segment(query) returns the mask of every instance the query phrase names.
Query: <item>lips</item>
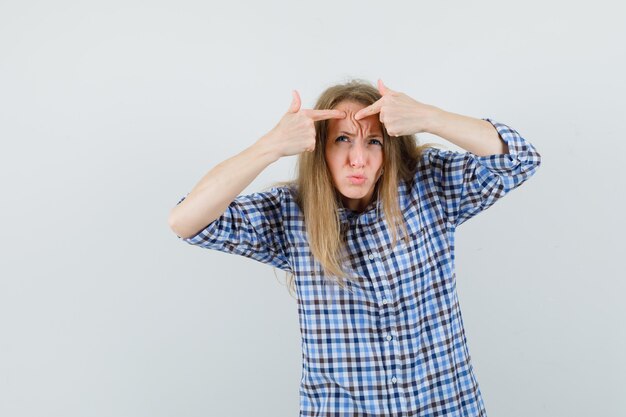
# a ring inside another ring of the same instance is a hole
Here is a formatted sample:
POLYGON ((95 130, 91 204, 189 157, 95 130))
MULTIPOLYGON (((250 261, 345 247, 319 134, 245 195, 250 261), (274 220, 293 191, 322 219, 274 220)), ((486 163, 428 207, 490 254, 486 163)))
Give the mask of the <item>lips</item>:
POLYGON ((366 180, 364 176, 360 175, 356 175, 352 176, 349 176, 347 177, 350 182, 355 185, 360 185, 364 184, 366 180))

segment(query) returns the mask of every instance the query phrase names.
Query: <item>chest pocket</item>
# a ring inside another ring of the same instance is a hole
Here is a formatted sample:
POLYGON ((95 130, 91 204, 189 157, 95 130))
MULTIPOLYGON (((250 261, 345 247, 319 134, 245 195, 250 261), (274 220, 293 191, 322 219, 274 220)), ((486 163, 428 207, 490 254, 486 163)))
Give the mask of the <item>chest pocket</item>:
POLYGON ((435 256, 435 252, 430 235, 429 226, 422 221, 417 204, 414 204, 405 215, 406 233, 406 240, 405 237, 405 232, 401 227, 399 230, 399 239, 397 245, 391 250, 390 255, 394 257, 394 263, 400 269, 396 272, 413 276, 424 274, 435 267, 436 263, 435 256))

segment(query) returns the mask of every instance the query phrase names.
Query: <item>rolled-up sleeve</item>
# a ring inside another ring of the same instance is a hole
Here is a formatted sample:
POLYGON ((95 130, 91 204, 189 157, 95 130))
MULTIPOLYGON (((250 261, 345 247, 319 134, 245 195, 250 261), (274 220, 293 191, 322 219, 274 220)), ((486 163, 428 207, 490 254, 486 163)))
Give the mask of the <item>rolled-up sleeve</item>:
POLYGON ((430 173, 446 219, 451 226, 456 227, 492 205, 510 191, 523 183, 535 173, 541 162, 541 157, 533 145, 525 139, 515 130, 504 124, 496 122, 488 118, 483 118, 495 127, 501 139, 508 145, 509 153, 484 156, 479 156, 469 152, 464 153, 434 148, 427 148, 423 155, 426 163, 430 165, 430 173))
MULTIPOLYGON (((232 254, 241 255, 286 271, 292 272, 291 262, 284 230, 283 215, 287 190, 282 187, 274 187, 267 191, 238 196, 227 208, 223 214, 193 236, 181 239, 189 244, 208 249, 212 249, 232 254)), ((188 193, 177 202, 178 205, 187 197, 188 193)))

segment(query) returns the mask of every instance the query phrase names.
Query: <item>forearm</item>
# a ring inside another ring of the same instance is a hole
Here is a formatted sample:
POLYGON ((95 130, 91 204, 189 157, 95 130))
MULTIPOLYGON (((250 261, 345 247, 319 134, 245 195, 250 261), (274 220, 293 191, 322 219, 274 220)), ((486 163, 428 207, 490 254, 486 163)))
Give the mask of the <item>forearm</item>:
POLYGON ((439 136, 472 153, 479 156, 486 156, 496 154, 509 154, 508 145, 501 139, 497 131, 492 124, 487 121, 445 111, 435 106, 430 126, 426 132, 439 136))
POLYGON ((273 150, 262 141, 258 142, 236 155, 220 163, 210 170, 195 186, 183 201, 171 210, 169 218, 170 228, 180 237, 191 237, 222 215, 229 205, 264 169, 279 158, 273 150))

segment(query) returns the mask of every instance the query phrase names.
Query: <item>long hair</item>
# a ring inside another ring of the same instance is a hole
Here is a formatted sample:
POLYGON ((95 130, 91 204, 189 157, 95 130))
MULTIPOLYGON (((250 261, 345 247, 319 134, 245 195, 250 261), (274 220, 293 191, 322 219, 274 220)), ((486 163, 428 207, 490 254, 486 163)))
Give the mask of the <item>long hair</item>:
MULTIPOLYGON (((348 272, 344 269, 341 255, 345 242, 345 232, 342 228, 338 213, 341 201, 333 184, 331 174, 325 159, 325 149, 327 138, 328 120, 315 121, 316 139, 314 152, 300 152, 297 161, 297 177, 293 180, 273 183, 269 188, 276 186, 287 186, 296 190, 295 199, 303 214, 307 236, 311 252, 321 265, 327 277, 335 281, 343 288, 347 290, 344 279, 348 279, 348 272)), ((383 135, 383 166, 384 172, 375 185, 374 196, 381 200, 386 223, 391 226, 392 240, 392 248, 397 244, 397 228, 401 227, 404 232, 404 240, 409 239, 404 218, 399 208, 398 187, 400 181, 412 182, 423 148, 434 147, 432 143, 418 145, 415 135, 407 135, 391 138, 384 125, 381 124, 383 135)), ((341 101, 353 101, 368 107, 382 97, 377 88, 365 80, 353 79, 347 82, 329 87, 319 96, 314 109, 334 109, 341 101)), ((287 272, 286 278, 288 289, 292 295, 295 291, 294 275, 287 272)))

